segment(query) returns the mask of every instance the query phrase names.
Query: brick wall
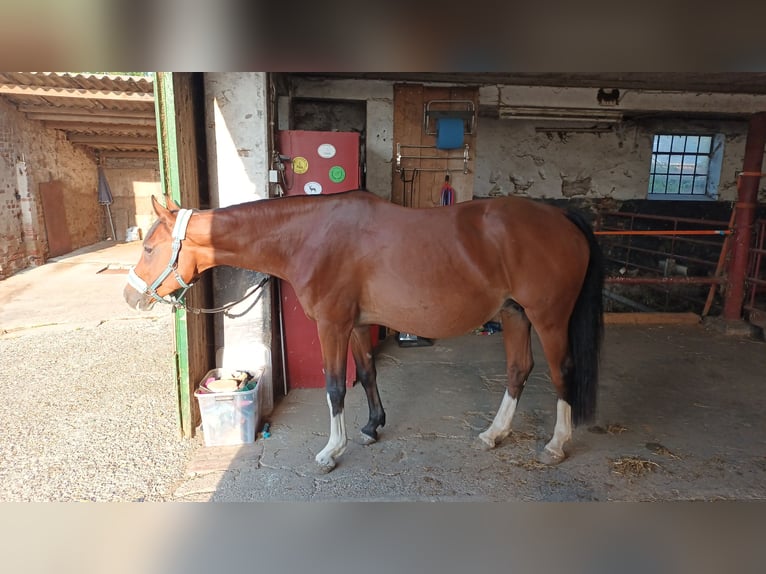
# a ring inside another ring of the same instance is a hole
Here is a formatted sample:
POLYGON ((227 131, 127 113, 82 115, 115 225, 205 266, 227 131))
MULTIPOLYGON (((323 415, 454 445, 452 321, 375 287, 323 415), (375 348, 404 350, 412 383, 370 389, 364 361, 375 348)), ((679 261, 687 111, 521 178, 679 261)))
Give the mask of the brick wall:
POLYGON ((22 229, 20 203, 17 190, 17 180, 12 145, 12 128, 10 123, 6 121, 2 110, 0 110, 0 280, 27 266, 26 251, 23 243, 20 239, 22 235, 22 229))
MULTIPOLYGON (((63 131, 46 128, 42 122, 29 120, 5 100, 0 97, 0 279, 26 268, 44 263, 49 254, 44 216, 39 193, 39 184, 59 180, 64 190, 64 212, 73 250, 93 244, 112 236, 104 207, 97 202, 98 176, 96 159, 90 151, 83 147, 70 144, 63 131)), ((137 225, 146 233, 154 218, 148 198, 152 194, 161 195, 157 161, 147 160, 137 165, 118 165, 114 168, 106 167, 106 173, 115 202, 112 207, 118 241, 124 241, 127 227, 137 225)))

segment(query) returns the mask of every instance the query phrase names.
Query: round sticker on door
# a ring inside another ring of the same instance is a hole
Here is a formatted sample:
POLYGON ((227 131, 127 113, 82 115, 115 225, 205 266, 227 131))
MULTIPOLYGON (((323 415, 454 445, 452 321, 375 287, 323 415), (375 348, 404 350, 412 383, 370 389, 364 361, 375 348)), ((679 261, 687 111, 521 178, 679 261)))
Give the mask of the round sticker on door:
POLYGON ((328 143, 325 143, 318 146, 317 152, 320 157, 327 159, 333 158, 336 154, 336 149, 333 145, 328 143))
POLYGON ((304 186, 304 192, 309 195, 318 195, 322 193, 322 187, 320 183, 313 181, 309 181, 304 186))
POLYGON ((346 176, 346 173, 343 167, 337 165, 332 167, 329 171, 329 177, 332 182, 337 183, 343 182, 346 176))
POLYGON ((305 174, 308 170, 308 162, 306 158, 298 156, 292 159, 292 164, 294 173, 299 174, 305 174))

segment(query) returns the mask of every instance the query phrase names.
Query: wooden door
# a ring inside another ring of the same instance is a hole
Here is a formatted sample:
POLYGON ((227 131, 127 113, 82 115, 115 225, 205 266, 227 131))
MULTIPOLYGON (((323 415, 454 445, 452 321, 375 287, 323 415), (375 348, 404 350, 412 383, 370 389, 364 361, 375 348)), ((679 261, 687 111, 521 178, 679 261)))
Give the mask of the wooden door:
POLYGON ((48 257, 56 257, 72 251, 72 244, 66 217, 63 187, 62 181, 53 181, 39 184, 39 188, 48 243, 48 257))
POLYGON ((478 113, 478 87, 434 87, 410 84, 396 84, 394 88, 394 165, 392 202, 413 207, 428 207, 440 205, 445 176, 449 175, 451 185, 455 190, 455 202, 472 200, 476 146, 476 137, 478 113), (429 122, 428 134, 425 123, 425 111, 430 102, 435 104, 428 109, 447 108, 451 106, 438 103, 444 101, 456 101, 455 110, 462 106, 457 102, 468 101, 473 103, 474 117, 472 134, 465 134, 464 143, 468 145, 467 173, 463 173, 466 166, 463 161, 464 149, 445 150, 436 149, 436 140, 434 122, 429 122), (398 171, 396 158, 398 150, 402 157, 398 171))

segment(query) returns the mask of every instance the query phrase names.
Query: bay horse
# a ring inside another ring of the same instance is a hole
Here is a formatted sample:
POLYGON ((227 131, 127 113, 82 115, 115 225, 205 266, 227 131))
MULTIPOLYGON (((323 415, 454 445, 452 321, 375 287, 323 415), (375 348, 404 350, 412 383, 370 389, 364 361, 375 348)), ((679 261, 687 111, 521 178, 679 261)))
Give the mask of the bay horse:
POLYGON ((557 463, 565 458, 564 446, 571 437, 573 424, 589 421, 595 415, 600 346, 603 333, 603 272, 601 255, 592 230, 580 215, 532 199, 516 197, 490 198, 431 208, 400 207, 361 189, 332 195, 278 197, 209 210, 184 210, 168 199, 168 209, 151 197, 158 219, 145 237, 141 259, 131 271, 123 296, 130 306, 143 311, 181 288, 187 289, 200 274, 214 266, 225 265, 263 272, 291 283, 307 316, 317 322, 330 414, 330 434, 327 444, 315 457, 322 471, 331 471, 347 445, 344 411, 347 349, 350 345, 359 379, 369 404, 369 420, 361 430, 364 444, 374 443, 387 418, 378 391, 369 326, 378 325, 432 339, 443 339, 465 334, 499 315, 507 362, 507 387, 493 422, 478 437, 480 446, 491 449, 510 434, 513 414, 533 365, 530 333, 533 326, 539 337, 557 395, 556 420, 552 437, 538 457, 545 463, 557 463))

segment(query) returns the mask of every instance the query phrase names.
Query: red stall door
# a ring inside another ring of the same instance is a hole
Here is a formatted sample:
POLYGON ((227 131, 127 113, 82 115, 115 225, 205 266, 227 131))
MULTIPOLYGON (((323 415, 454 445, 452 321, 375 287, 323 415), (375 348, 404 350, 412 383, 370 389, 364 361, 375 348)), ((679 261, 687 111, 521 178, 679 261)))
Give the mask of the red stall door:
MULTIPOLYGON (((323 194, 337 193, 357 189, 361 186, 360 169, 360 143, 359 134, 355 132, 326 132, 294 130, 278 132, 278 152, 286 157, 285 166, 286 195, 323 194)), ((325 387, 320 344, 315 323, 306 316, 290 283, 280 281, 281 303, 284 326, 285 352, 288 384, 290 388, 308 388, 325 387)), ((355 366, 349 352, 346 381, 348 385, 355 380, 355 366)), ((377 342, 377 328, 373 326, 373 343, 377 342)))

